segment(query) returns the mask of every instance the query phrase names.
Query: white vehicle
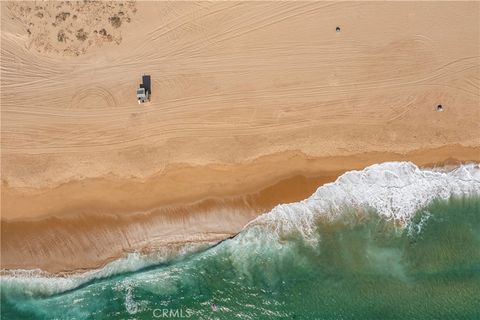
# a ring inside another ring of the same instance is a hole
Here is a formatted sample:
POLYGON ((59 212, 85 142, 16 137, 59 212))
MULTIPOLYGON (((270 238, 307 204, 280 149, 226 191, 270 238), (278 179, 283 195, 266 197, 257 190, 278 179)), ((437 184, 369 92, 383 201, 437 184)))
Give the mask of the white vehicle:
POLYGON ((138 103, 140 104, 150 100, 150 96, 148 90, 147 90, 141 86, 138 90, 137 88, 137 95, 136 93, 138 103))

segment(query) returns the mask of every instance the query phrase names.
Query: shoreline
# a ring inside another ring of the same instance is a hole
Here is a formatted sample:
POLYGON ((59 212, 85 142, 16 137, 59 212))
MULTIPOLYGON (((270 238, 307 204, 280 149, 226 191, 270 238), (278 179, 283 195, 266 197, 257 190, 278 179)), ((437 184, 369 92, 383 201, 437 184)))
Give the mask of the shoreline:
POLYGON ((361 169, 374 163, 389 161, 410 161, 421 167, 433 167, 480 161, 479 148, 462 147, 457 145, 428 150, 421 150, 407 154, 373 153, 342 157, 313 158, 297 153, 275 154, 244 165, 224 165, 223 170, 209 168, 196 168, 198 176, 208 177, 213 188, 201 192, 207 182, 206 178, 197 180, 190 170, 184 177, 201 183, 191 183, 189 197, 179 199, 166 194, 161 197, 153 191, 149 194, 144 194, 145 203, 136 203, 137 210, 128 211, 116 210, 124 204, 133 208, 139 192, 146 189, 158 190, 151 186, 157 183, 174 192, 189 180, 172 180, 168 173, 136 184, 122 183, 123 189, 111 186, 107 188, 104 184, 88 186, 86 182, 74 182, 37 194, 29 199, 27 194, 23 194, 24 200, 20 201, 2 189, 2 208, 14 208, 14 202, 23 205, 38 206, 40 200, 50 201, 51 207, 55 205, 53 193, 62 201, 57 203, 57 210, 52 214, 18 217, 6 220, 2 209, 2 269, 40 269, 51 273, 74 272, 97 269, 134 251, 149 252, 175 244, 188 242, 201 243, 214 243, 237 234, 250 221, 259 215, 270 210, 277 204, 300 201, 311 195, 319 186, 332 181, 346 171, 361 169), (111 190, 122 190, 126 193, 110 193, 109 201, 115 201, 114 196, 132 194, 130 199, 116 199, 120 204, 108 207, 109 202, 94 203, 84 194, 76 194, 85 202, 70 212, 68 207, 64 207, 66 194, 80 191, 71 189, 83 184, 82 188, 98 194, 102 190, 107 193, 111 190), (152 207, 148 199, 158 198, 152 207), (168 179, 178 184, 164 185, 168 179), (18 243, 24 244, 19 249, 18 243))

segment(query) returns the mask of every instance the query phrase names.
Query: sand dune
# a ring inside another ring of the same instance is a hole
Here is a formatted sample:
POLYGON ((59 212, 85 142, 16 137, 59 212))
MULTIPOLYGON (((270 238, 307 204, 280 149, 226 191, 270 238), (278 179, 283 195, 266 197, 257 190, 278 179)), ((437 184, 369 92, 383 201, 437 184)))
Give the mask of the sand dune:
MULTIPOLYGON (((303 176, 320 183, 331 180, 341 172, 380 161, 406 159, 424 165, 461 161, 480 161, 480 31, 478 2, 443 3, 401 2, 378 3, 342 2, 184 2, 164 3, 144 2, 104 5, 79 3, 39 6, 34 3, 2 3, 1 28, 2 265, 9 268, 41 266, 51 270, 93 267, 126 251, 145 246, 151 238, 168 235, 171 225, 162 223, 166 207, 184 208, 209 198, 222 199, 232 198, 241 212, 207 214, 203 226, 192 231, 193 222, 177 232, 174 237, 216 239, 236 233, 252 217, 280 202, 300 199, 315 190, 312 183, 295 185, 299 192, 287 199, 288 192, 278 191, 267 204, 240 206, 236 201, 289 178, 303 176), (80 247, 64 245, 45 235, 63 229, 54 223, 45 223, 35 232, 38 221, 53 219, 65 227, 73 217, 94 223, 103 215, 131 215, 137 212, 152 212, 152 234, 125 222, 116 230, 111 221, 102 225, 102 230, 70 237, 68 241, 83 240, 80 247), (135 92, 143 72, 150 74, 153 82, 151 103, 137 105, 135 92), (62 255, 77 262, 53 268, 53 257, 62 255), (19 239, 13 230, 31 230, 28 239, 19 239), (61 29, 69 39, 58 41, 61 29), (121 236, 127 231, 138 236, 121 236), (222 223, 211 223, 222 216, 222 223), (90 249, 93 242, 101 249, 90 249), (435 111, 442 104, 443 112, 435 111)), ((180 218, 174 225, 186 226, 180 218)))

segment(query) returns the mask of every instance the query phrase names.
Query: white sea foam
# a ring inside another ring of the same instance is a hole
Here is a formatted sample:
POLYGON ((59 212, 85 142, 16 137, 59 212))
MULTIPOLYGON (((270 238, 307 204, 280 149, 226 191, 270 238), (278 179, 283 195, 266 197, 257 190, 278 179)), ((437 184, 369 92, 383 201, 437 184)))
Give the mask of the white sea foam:
POLYGON ((415 212, 435 199, 447 199, 452 196, 457 196, 473 194, 480 194, 480 168, 478 164, 467 164, 450 171, 419 168, 411 162, 388 162, 372 165, 360 171, 350 171, 339 177, 335 182, 326 184, 318 188, 312 196, 300 202, 275 206, 273 210, 253 220, 246 228, 256 225, 267 225, 275 230, 277 234, 284 234, 293 230, 298 231, 307 237, 314 232, 316 218, 320 216, 333 217, 345 212, 345 208, 372 208, 387 219, 394 219, 401 222, 408 222, 415 212))
POLYGON ((135 300, 132 292, 135 286, 135 282, 127 278, 116 285, 113 289, 117 291, 124 291, 124 305, 127 312, 131 315, 133 315, 146 309, 146 301, 137 301, 135 300))
MULTIPOLYGON (((463 165, 451 171, 421 169, 409 162, 389 162, 370 166, 361 171, 350 171, 339 177, 335 182, 323 185, 310 197, 300 202, 275 206, 274 210, 260 216, 247 225, 241 235, 228 243, 229 248, 242 256, 242 260, 249 258, 241 255, 245 244, 252 250, 281 250, 282 246, 271 245, 271 238, 293 231, 300 231, 308 240, 315 230, 315 219, 320 216, 335 217, 345 212, 345 208, 372 208, 387 219, 393 219, 403 222, 408 222, 415 212, 428 204, 435 199, 447 199, 452 196, 480 194, 480 168, 478 164, 463 165), (271 246, 265 246, 262 241, 267 241, 271 246), (266 232, 265 227, 269 230, 274 232, 266 232)), ((22 270, 4 271, 0 280, 2 288, 25 294, 53 294, 73 289, 91 280, 103 278, 116 274, 134 271, 165 261, 172 256, 172 252, 157 252, 159 253, 146 255, 134 252, 123 258, 110 263, 101 269, 65 276, 55 276, 39 270, 28 271, 22 270)), ((190 246, 175 254, 184 254, 194 251, 198 246, 190 246)), ((125 302, 132 307, 131 312, 136 311, 131 300, 125 302)))
POLYGON ((205 243, 183 245, 181 248, 166 248, 163 250, 159 250, 154 253, 145 254, 137 252, 129 253, 124 257, 109 263, 102 268, 81 273, 68 274, 62 275, 48 273, 39 269, 29 270, 2 270, 2 275, 0 278, 1 287, 11 292, 16 292, 23 295, 50 295, 71 290, 83 284, 96 279, 100 279, 109 277, 113 275, 135 271, 167 261, 172 258, 182 256, 198 250, 205 247, 205 243))

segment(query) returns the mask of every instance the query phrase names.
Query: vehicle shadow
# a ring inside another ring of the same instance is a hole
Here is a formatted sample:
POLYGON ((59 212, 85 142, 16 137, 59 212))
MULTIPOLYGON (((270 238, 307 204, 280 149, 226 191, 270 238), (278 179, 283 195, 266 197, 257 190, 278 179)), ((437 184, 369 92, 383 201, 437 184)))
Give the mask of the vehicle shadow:
POLYGON ((149 75, 143 75, 142 78, 142 82, 141 87, 143 88, 151 94, 152 93, 151 88, 151 76, 149 75))

